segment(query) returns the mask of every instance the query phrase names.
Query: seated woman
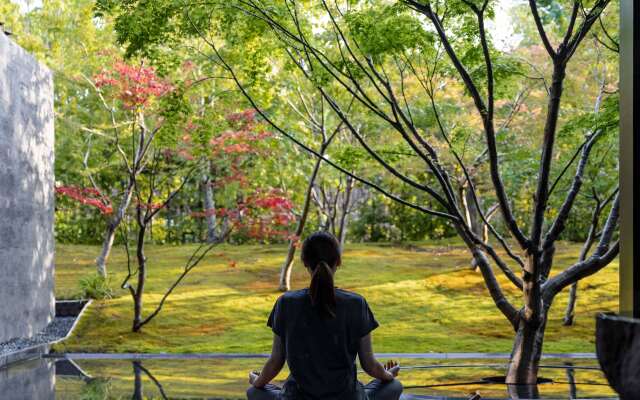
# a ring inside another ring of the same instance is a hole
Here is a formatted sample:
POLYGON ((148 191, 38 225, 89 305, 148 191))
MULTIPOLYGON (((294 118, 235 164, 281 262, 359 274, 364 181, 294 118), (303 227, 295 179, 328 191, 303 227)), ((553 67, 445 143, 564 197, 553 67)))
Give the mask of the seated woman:
POLYGON ((309 288, 286 293, 277 300, 266 324, 274 331, 271 355, 261 372, 250 372, 249 379, 251 386, 247 392, 248 400, 290 399, 373 400, 398 400, 402 391, 402 384, 395 379, 399 371, 399 365, 391 360, 384 366, 375 359, 372 347, 371 333, 378 325, 365 299, 360 295, 334 287, 334 274, 341 261, 341 252, 339 243, 333 236, 325 232, 317 232, 306 239, 302 246, 302 261, 312 277, 309 288), (286 359, 291 373, 282 388, 269 383, 281 371, 286 359), (375 379, 365 386, 357 380, 356 355, 358 355, 362 369, 375 379))

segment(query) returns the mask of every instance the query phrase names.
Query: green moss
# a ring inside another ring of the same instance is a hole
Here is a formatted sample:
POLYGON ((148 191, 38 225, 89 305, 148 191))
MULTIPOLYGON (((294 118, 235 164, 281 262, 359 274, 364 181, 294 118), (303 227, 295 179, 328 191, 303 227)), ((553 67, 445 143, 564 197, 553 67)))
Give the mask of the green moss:
MULTIPOLYGON (((264 324, 274 301, 280 294, 277 290, 279 268, 284 257, 285 246, 222 246, 214 251, 186 278, 169 299, 160 315, 139 333, 131 333, 132 303, 127 292, 117 288, 126 270, 126 259, 121 249, 115 249, 109 267, 115 292, 114 299, 95 301, 71 338, 56 348, 61 351, 136 352, 265 352, 269 351, 271 332, 264 324)), ((469 255, 463 247, 451 242, 407 246, 350 244, 344 254, 344 265, 336 276, 337 286, 365 295, 381 325, 374 334, 375 350, 381 352, 510 352, 513 334, 512 328, 494 306, 483 284, 481 275, 469 268, 469 255)), ((618 266, 616 261, 599 273, 580 283, 575 327, 563 327, 561 322, 566 302, 567 291, 560 294, 553 305, 545 342, 545 352, 594 352, 594 314, 600 311, 617 310, 618 266)), ((148 248, 149 270, 144 306, 147 313, 156 305, 165 289, 179 273, 194 246, 152 246, 148 248)), ((99 249, 94 246, 62 246, 57 249, 56 291, 58 297, 76 297, 79 292, 78 280, 94 272, 93 260, 99 249)), ((560 243, 554 273, 570 265, 577 257, 580 245, 560 243)), ((308 281, 307 272, 296 263, 293 276, 294 289, 304 287, 308 281)), ((505 292, 518 305, 518 292, 506 279, 500 276, 505 292)))

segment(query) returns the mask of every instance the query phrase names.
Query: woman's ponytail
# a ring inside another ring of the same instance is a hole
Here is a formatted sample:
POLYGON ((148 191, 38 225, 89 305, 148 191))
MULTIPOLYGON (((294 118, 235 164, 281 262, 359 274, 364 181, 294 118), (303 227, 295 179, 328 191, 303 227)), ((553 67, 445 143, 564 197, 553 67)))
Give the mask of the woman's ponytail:
POLYGON ((312 304, 324 317, 335 318, 336 301, 333 274, 329 265, 324 261, 320 261, 313 271, 310 286, 310 295, 312 304))
POLYGON ((333 275, 334 271, 341 263, 341 253, 340 244, 334 236, 327 232, 322 231, 311 234, 302 244, 301 258, 305 266, 311 271, 312 275, 309 291, 309 295, 313 306, 323 317, 332 318, 336 317, 336 298, 333 275))

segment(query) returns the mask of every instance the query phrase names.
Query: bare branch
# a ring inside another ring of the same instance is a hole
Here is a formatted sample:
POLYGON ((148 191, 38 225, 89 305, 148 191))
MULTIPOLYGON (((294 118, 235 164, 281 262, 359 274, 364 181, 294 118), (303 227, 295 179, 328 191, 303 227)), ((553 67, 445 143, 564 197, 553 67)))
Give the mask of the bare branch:
POLYGON ((594 34, 594 35, 598 41, 599 42, 605 46, 605 47, 614 52, 619 53, 619 47, 620 49, 619 41, 613 38, 613 37, 608 31, 604 25, 603 21, 602 20, 602 15, 601 13, 598 17, 599 23, 602 31, 612 44, 612 46, 611 47, 605 44, 594 34))
POLYGON ((164 304, 168 298, 176 288, 182 281, 210 252, 214 248, 225 241, 230 232, 230 228, 212 243, 205 244, 201 244, 191 256, 185 265, 183 271, 166 291, 158 304, 152 313, 151 313, 139 323, 140 328, 149 322, 160 313, 164 304))
POLYGON ((83 165, 87 174, 89 180, 92 186, 97 192, 102 203, 104 204, 104 199, 103 192, 95 180, 91 171, 88 164, 89 159, 92 147, 92 143, 91 141, 92 137, 90 134, 87 139, 87 148, 85 154, 83 158, 83 165))
MULTIPOLYGON (((198 27, 191 21, 192 26, 196 29, 199 35, 215 53, 219 60, 230 75, 243 95, 263 118, 268 123, 281 134, 293 142, 298 146, 307 152, 321 159, 332 167, 379 192, 389 198, 399 203, 428 214, 445 218, 454 221, 459 220, 455 216, 447 213, 433 210, 411 203, 392 194, 372 182, 360 177, 338 165, 320 154, 300 141, 283 129, 270 118, 266 114, 258 105, 240 81, 232 67, 226 62, 219 52, 215 44, 200 32, 198 27)), ((186 16, 190 19, 189 12, 186 16)))
POLYGON ((588 136, 587 140, 582 148, 582 154, 579 162, 576 171, 572 184, 565 199, 558 212, 558 214, 551 227, 545 237, 545 245, 542 247, 546 247, 557 239, 564 229, 566 220, 568 219, 570 212, 573 207, 574 202, 582 186, 584 172, 593 146, 603 130, 596 130, 594 133, 588 136))
POLYGON ((578 1, 574 0, 572 11, 568 28, 563 39, 562 44, 563 47, 567 45, 573 33, 573 31, 577 17, 579 9, 580 9, 581 1, 578 1))
POLYGON ((472 251, 474 257, 481 272, 487 288, 496 306, 513 326, 514 330, 517 330, 519 322, 519 314, 517 309, 508 301, 498 283, 486 257, 479 249, 474 247, 472 251))
POLYGON ((598 0, 586 15, 578 30, 567 44, 566 48, 563 49, 562 60, 564 63, 568 62, 579 46, 581 42, 588 33, 593 25, 599 18, 601 14, 609 3, 611 0, 598 0))
POLYGON ((549 301, 559 292, 566 287, 579 280, 595 273, 610 263, 619 254, 619 241, 611 243, 618 224, 619 214, 619 195, 617 191, 612 205, 600 238, 599 244, 593 254, 587 260, 577 263, 550 279, 542 286, 543 298, 549 301))
POLYGON ((536 0, 529 0, 529 3, 533 18, 540 37, 542 41, 545 48, 552 59, 555 59, 556 55, 557 55, 550 42, 546 33, 540 16, 537 7, 536 0))
POLYGON ((404 2, 414 9, 423 14, 432 21, 445 50, 462 79, 467 89, 471 95, 483 121, 489 153, 491 176, 492 180, 505 222, 511 233, 518 242, 522 248, 528 247, 528 240, 521 231, 511 210, 508 197, 499 171, 499 166, 494 127, 492 117, 473 80, 468 72, 461 62, 452 46, 439 18, 432 9, 429 3, 423 4, 414 0, 404 0, 404 2))
POLYGON ((521 279, 517 277, 514 273, 499 256, 495 251, 492 246, 485 243, 480 244, 485 250, 492 258, 496 264, 505 275, 518 289, 523 290, 523 283, 521 279))

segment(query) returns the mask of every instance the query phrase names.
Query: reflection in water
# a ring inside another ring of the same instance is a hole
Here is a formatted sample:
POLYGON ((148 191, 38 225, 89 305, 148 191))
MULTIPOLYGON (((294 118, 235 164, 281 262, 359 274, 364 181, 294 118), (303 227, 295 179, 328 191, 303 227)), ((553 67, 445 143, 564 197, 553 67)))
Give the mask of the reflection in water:
MULTIPOLYGON (((244 399, 246 387, 245 372, 253 368, 257 360, 245 359, 206 359, 122 360, 88 359, 74 361, 61 359, 43 359, 17 364, 5 369, 0 369, 0 399, 91 400, 215 398, 220 399, 244 399)), ((536 386, 507 386, 496 377, 505 373, 503 364, 480 365, 472 362, 462 365, 430 360, 403 360, 404 365, 412 365, 401 372, 407 399, 455 399, 466 400, 477 394, 482 399, 568 399, 617 398, 592 360, 580 360, 567 363, 560 360, 541 369, 542 376, 552 379, 553 383, 542 383, 536 386)))
POLYGON ((142 373, 144 373, 153 383, 158 390, 163 400, 167 400, 168 398, 165 393, 163 388, 159 381, 144 367, 140 361, 133 361, 134 381, 134 389, 133 400, 143 400, 143 392, 142 373))
POLYGON ((539 399, 540 395, 539 386, 537 385, 507 385, 508 390, 508 394, 511 399, 539 399))
POLYGON ((55 400, 55 368, 54 364, 46 360, 40 359, 19 363, 9 368, 4 368, 0 369, 0 397, 4 400, 32 399, 55 400))
POLYGON ((577 397, 577 389, 575 379, 575 369, 573 368, 573 364, 570 362, 566 362, 565 365, 567 367, 566 370, 567 381, 569 386, 569 399, 576 399, 577 397))

